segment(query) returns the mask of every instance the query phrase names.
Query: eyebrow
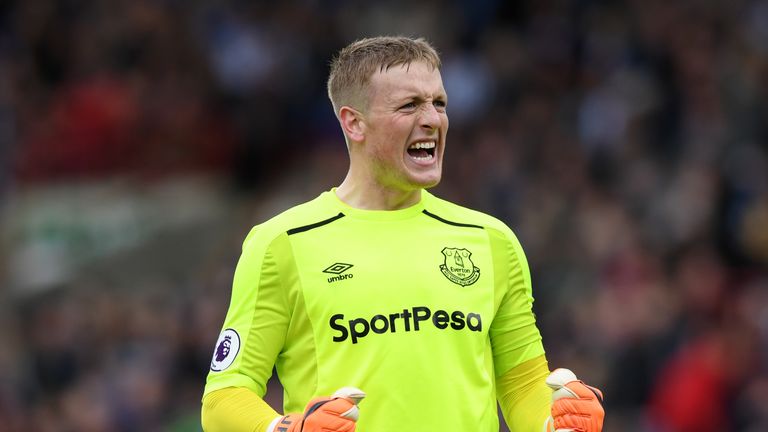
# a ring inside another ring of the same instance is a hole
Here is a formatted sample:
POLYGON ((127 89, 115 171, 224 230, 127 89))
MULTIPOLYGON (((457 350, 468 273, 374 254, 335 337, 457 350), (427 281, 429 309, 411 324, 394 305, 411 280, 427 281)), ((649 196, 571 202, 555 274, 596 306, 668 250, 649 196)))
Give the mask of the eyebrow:
MULTIPOLYGON (((387 100, 394 102, 398 102, 408 100, 424 100, 428 99, 423 95, 425 94, 415 91, 411 90, 405 90, 400 93, 395 93, 389 96, 387 100)), ((439 94, 435 95, 433 99, 438 100, 447 100, 447 94, 444 92, 440 92, 439 94)))

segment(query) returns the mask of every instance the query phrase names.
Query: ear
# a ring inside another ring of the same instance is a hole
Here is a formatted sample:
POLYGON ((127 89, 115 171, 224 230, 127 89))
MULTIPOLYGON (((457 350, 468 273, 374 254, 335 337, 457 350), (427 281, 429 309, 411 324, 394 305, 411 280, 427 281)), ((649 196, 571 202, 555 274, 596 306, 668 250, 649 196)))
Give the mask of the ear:
POLYGON ((342 106, 339 111, 339 119, 344 133, 351 141, 358 142, 363 141, 365 134, 365 125, 362 113, 348 106, 342 106))

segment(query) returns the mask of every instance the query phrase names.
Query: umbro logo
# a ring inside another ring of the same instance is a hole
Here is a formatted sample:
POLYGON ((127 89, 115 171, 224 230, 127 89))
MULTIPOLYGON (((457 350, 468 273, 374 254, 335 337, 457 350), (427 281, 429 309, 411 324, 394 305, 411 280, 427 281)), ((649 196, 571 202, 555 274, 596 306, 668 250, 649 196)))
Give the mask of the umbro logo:
POLYGON ((336 275, 328 278, 328 284, 333 282, 351 278, 354 276, 350 273, 344 273, 354 266, 352 264, 342 263, 334 263, 322 271, 325 273, 336 275))
POLYGON ((343 273, 350 269, 350 268, 354 266, 352 264, 340 263, 335 263, 323 270, 324 273, 339 274, 343 273))

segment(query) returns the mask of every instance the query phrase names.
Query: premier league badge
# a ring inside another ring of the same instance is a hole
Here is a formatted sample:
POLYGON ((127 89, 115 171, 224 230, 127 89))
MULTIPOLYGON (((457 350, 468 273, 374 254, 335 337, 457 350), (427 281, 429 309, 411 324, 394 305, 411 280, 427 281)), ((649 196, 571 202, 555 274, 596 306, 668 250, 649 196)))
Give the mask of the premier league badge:
POLYGON ((240 339, 239 335, 234 329, 228 328, 223 331, 218 339, 211 363, 210 368, 212 371, 217 372, 225 370, 233 363, 239 352, 240 344, 240 339))

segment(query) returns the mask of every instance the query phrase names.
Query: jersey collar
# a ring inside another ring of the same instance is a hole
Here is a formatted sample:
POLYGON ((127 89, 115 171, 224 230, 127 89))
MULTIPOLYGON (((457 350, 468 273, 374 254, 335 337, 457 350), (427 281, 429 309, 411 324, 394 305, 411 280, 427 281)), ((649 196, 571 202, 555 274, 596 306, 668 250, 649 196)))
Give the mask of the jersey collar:
POLYGON ((426 190, 422 190, 420 201, 412 206, 403 209, 395 210, 368 210, 355 208, 350 206, 337 197, 336 192, 336 188, 332 188, 331 190, 324 193, 326 200, 331 202, 332 205, 345 215, 353 218, 380 221, 390 221, 407 219, 419 215, 425 208, 425 203, 431 196, 426 190))

